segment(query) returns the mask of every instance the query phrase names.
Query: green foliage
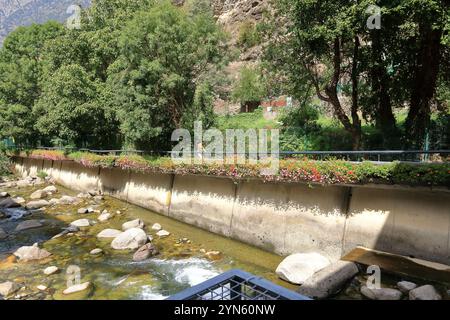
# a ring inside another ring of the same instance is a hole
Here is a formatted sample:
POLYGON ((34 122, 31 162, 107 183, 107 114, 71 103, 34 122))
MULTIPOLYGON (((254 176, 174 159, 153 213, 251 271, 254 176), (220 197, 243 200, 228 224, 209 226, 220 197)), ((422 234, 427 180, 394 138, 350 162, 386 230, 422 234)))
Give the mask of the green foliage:
POLYGON ((0 141, 0 177, 3 176, 11 174, 10 165, 11 165, 8 157, 6 153, 6 147, 0 141))
POLYGON ((42 178, 40 179, 44 179, 49 175, 44 171, 38 171, 37 173, 37 177, 42 178))
POLYGON ((239 79, 235 85, 233 89, 232 96, 234 100, 243 104, 250 102, 260 102, 265 96, 265 89, 259 70, 260 69, 248 67, 241 68, 239 79))
POLYGON ((231 115, 219 116, 217 119, 217 128, 222 131, 224 131, 227 129, 268 129, 277 127, 277 123, 272 120, 268 120, 263 117, 263 109, 259 108, 253 112, 247 113, 243 113, 235 115, 231 115))
POLYGON ((261 42, 261 37, 259 31, 258 33, 258 28, 253 22, 249 21, 246 21, 241 24, 239 28, 239 32, 237 42, 240 47, 246 48, 250 48, 257 45, 261 42))

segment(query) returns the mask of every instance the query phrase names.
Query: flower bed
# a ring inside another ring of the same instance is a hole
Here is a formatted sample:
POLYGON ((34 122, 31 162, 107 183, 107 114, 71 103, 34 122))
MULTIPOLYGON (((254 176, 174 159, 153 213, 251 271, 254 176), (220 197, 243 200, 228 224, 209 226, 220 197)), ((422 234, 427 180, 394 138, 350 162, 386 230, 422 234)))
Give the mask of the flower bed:
POLYGON ((119 168, 143 172, 174 173, 180 175, 194 174, 227 177, 234 179, 260 178, 266 181, 301 182, 327 184, 362 184, 369 183, 398 184, 418 186, 450 186, 450 163, 429 163, 413 164, 394 162, 387 164, 376 164, 372 162, 355 163, 339 160, 317 161, 306 159, 289 159, 280 161, 280 169, 277 175, 267 176, 261 174, 263 165, 226 165, 214 163, 208 164, 174 164, 170 158, 164 157, 159 158, 133 155, 123 155, 119 156, 107 155, 100 155, 84 152, 78 152, 67 154, 61 151, 35 150, 21 155, 36 159, 59 160, 72 160, 86 167, 119 168))

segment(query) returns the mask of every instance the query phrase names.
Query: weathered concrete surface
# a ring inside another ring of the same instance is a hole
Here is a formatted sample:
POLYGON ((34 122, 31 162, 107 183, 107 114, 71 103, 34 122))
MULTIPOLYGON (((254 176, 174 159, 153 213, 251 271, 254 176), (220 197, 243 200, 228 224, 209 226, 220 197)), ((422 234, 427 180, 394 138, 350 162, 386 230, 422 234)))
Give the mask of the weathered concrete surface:
MULTIPOLYGON (((122 170, 117 168, 109 169, 105 169, 101 168, 99 178, 98 187, 104 194, 112 196, 122 200, 127 201, 128 195, 128 183, 130 176, 130 172, 126 170, 122 170)), ((83 191, 88 191, 87 189, 83 191)))
POLYGON ((42 171, 46 173, 48 176, 52 176, 53 166, 53 161, 51 160, 43 160, 42 171))
POLYGON ((235 185, 231 180, 225 179, 206 177, 201 177, 183 176, 176 176, 174 181, 169 216, 195 226, 226 236, 230 236, 230 229, 233 213, 233 206, 235 194, 235 185))
POLYGON ((70 161, 53 161, 51 169, 49 161, 38 160, 16 157, 15 171, 23 176, 32 175, 43 169, 63 186, 85 192, 94 189, 102 190, 106 194, 149 209, 224 236, 228 236, 282 255, 300 252, 319 252, 334 261, 359 246, 445 263, 450 262, 450 193, 443 191, 428 191, 423 188, 397 188, 383 189, 379 186, 373 188, 340 186, 326 187, 318 186, 312 187, 298 183, 264 183, 258 180, 240 181, 237 185, 231 179, 197 176, 175 176, 173 180, 171 175, 134 173, 116 168, 112 169, 87 168, 70 161))
POLYGON ((344 245, 344 255, 356 247, 360 246, 403 255, 445 263, 450 261, 449 243, 450 223, 450 194, 442 192, 436 192, 393 190, 354 188, 347 223, 344 245))
POLYGON ((343 197, 346 189, 335 187, 317 187, 311 188, 305 185, 297 184, 269 184, 258 181, 241 182, 238 189, 232 223, 232 237, 283 255, 295 252, 308 252, 313 251, 318 252, 334 260, 340 258, 341 252, 341 243, 343 235, 345 220, 345 214, 343 210, 343 197))
POLYGON ((164 215, 168 215, 169 207, 171 200, 172 175, 163 174, 148 174, 132 172, 129 180, 127 192, 128 192, 128 201, 135 204, 149 209, 153 211, 164 215))

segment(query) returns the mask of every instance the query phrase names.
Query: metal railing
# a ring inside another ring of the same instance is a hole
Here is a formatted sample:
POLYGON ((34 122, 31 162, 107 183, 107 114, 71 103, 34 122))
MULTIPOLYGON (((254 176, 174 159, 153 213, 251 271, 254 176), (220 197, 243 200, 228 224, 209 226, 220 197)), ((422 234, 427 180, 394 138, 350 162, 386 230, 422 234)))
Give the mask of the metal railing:
POLYGON ((166 299, 169 300, 213 300, 218 301, 223 300, 230 301, 234 301, 289 300, 311 300, 311 299, 261 278, 241 270, 231 270, 200 284, 187 289, 166 299))
MULTIPOLYGON (((442 162, 448 162, 450 159, 450 150, 372 150, 370 151, 364 150, 358 151, 281 151, 277 154, 281 159, 290 158, 296 158, 303 157, 317 160, 340 159, 351 161, 365 161, 388 162, 397 161, 420 162, 427 162, 435 160, 442 162)), ((101 150, 81 148, 38 147, 34 149, 49 150, 63 150, 67 152, 77 151, 88 152, 101 155, 130 155, 169 156, 175 152, 171 151, 157 151, 135 150, 101 150)), ((248 157, 252 155, 260 156, 258 154, 246 153, 237 153, 234 155, 248 157)), ((13 150, 28 150, 33 148, 16 147, 12 147, 13 150)), ((192 158, 196 155, 192 152, 192 158)), ((226 156, 225 152, 223 155, 226 156)))

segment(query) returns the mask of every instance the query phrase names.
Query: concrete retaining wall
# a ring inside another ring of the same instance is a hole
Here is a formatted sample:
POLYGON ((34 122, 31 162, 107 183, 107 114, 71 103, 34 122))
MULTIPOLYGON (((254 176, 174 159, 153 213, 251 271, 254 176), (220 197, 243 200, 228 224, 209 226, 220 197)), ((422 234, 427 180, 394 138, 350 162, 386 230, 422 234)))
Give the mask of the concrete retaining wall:
POLYGON ((236 239, 282 255, 298 252, 319 252, 335 260, 359 246, 450 264, 450 192, 408 188, 375 187, 321 186, 310 187, 299 183, 265 183, 257 180, 234 182, 230 179, 199 176, 176 176, 168 174, 144 174, 118 169, 87 168, 70 161, 46 161, 15 157, 15 169, 20 176, 33 175, 42 169, 63 186, 80 191, 98 189, 109 195, 218 234, 236 239))

